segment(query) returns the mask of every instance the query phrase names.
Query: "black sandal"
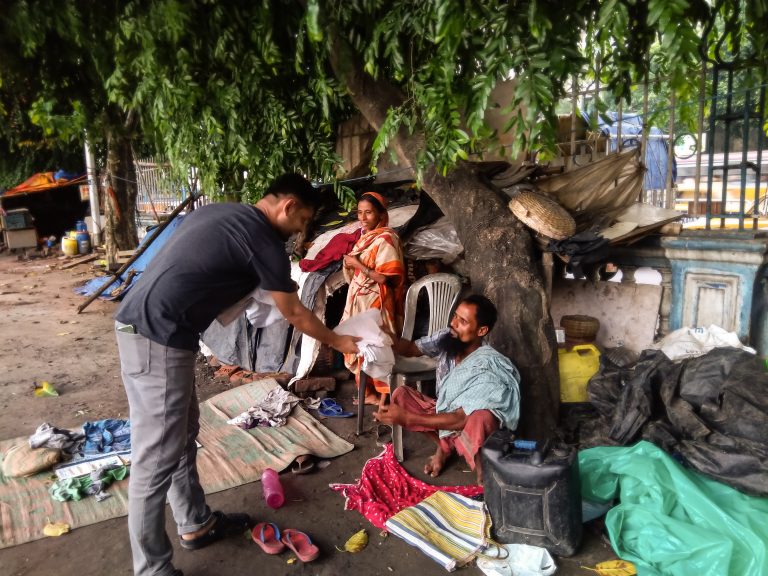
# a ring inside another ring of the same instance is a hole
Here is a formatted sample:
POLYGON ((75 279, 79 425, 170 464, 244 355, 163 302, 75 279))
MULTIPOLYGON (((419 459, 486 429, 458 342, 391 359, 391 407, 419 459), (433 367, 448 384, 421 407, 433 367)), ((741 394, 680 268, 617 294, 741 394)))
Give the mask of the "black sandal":
POLYGON ((180 537, 180 546, 188 550, 198 550, 211 544, 219 540, 224 537, 240 534, 249 529, 251 522, 249 515, 242 513, 225 514, 219 510, 212 513, 216 520, 205 534, 192 539, 184 539, 180 537))
POLYGON ((306 455, 301 455, 296 458, 294 463, 291 468, 291 473, 299 475, 306 474, 310 472, 315 468, 315 464, 313 456, 309 454, 304 454, 306 455))
POLYGON ((376 446, 383 447, 393 442, 393 438, 392 436, 393 432, 391 425, 382 424, 377 424, 375 428, 376 446))

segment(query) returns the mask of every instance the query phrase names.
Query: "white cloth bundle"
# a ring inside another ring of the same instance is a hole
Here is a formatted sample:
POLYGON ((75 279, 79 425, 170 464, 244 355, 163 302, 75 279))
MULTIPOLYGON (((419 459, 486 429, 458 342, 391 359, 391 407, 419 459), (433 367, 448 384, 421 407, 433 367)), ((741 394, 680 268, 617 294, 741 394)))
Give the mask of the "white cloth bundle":
POLYGON ((358 354, 363 360, 362 370, 371 377, 378 380, 385 380, 391 373, 395 362, 394 353, 392 347, 393 342, 389 335, 382 331, 381 327, 382 323, 381 313, 380 309, 371 309, 347 319, 334 329, 337 334, 356 336, 362 338, 358 343, 358 354))

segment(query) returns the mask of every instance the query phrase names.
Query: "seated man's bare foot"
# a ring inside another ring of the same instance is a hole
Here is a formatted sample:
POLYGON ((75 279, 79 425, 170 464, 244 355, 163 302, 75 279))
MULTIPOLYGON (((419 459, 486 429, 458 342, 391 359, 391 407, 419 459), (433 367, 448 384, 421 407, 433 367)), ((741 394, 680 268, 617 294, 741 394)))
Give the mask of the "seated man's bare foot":
POLYGON ((424 473, 429 475, 432 477, 437 477, 441 472, 449 455, 438 448, 434 455, 431 456, 424 468, 424 473))

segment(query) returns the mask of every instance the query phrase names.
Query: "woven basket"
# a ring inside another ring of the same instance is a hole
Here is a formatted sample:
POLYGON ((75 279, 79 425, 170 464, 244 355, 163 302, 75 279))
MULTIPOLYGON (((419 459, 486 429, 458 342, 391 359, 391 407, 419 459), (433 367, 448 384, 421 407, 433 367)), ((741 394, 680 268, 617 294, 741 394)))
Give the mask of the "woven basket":
POLYGON ((566 340, 594 340, 600 328, 600 322, 596 318, 585 315, 566 315, 561 317, 560 324, 565 332, 566 340))
POLYGON ((573 235, 576 230, 576 224, 572 216, 554 200, 542 194, 529 191, 523 191, 512 199, 509 203, 509 208, 516 217, 527 226, 542 235, 557 240, 563 240, 573 235))

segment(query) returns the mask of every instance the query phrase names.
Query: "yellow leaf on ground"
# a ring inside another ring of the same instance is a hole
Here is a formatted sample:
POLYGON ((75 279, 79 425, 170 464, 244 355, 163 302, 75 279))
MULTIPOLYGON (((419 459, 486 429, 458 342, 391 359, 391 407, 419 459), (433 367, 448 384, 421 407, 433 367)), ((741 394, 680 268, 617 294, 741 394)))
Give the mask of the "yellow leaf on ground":
POLYGON ((53 386, 48 381, 42 381, 39 386, 36 385, 34 392, 35 396, 39 397, 48 396, 57 396, 59 395, 53 386))
POLYGON ((57 522, 53 523, 49 521, 43 528, 43 533, 45 536, 54 537, 60 536, 70 531, 70 525, 62 522, 57 522))
POLYGON ((342 550, 337 547, 338 550, 352 553, 357 553, 364 549, 368 543, 368 537, 367 532, 363 529, 356 533, 347 540, 342 550))
POLYGON ((620 560, 612 560, 599 563, 593 568, 581 566, 583 568, 595 572, 601 576, 635 576, 637 573, 636 567, 631 562, 620 560))

